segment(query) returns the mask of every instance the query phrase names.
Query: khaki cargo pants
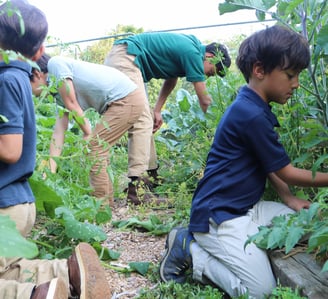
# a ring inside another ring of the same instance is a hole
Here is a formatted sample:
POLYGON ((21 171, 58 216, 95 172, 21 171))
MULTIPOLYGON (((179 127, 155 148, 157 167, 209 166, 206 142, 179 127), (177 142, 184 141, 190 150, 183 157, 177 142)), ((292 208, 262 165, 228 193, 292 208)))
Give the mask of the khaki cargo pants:
MULTIPOLYGON (((0 299, 30 299, 31 294, 35 286, 51 280, 56 277, 62 277, 67 283, 67 287, 69 288, 68 268, 66 260, 38 260, 40 259, 30 260, 19 258, 8 258, 0 257, 0 299)), ((16 227, 25 238, 30 233, 35 221, 36 212, 34 203, 27 203, 0 209, 0 214, 9 216, 16 223, 16 227)))

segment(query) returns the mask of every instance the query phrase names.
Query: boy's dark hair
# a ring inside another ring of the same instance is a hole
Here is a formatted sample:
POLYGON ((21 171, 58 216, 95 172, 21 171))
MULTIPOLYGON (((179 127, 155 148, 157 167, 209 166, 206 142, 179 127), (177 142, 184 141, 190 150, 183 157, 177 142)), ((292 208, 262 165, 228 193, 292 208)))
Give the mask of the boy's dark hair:
POLYGON ((0 47, 4 50, 12 50, 20 53, 28 58, 32 58, 36 53, 43 43, 48 32, 48 25, 45 14, 36 7, 23 0, 12 0, 6 2, 0 6, 0 47))
POLYGON ((48 73, 48 67, 47 69, 48 62, 51 57, 48 54, 44 53, 40 58, 40 59, 36 61, 36 62, 39 67, 41 71, 41 72, 46 73, 48 73))
POLYGON ((285 27, 278 25, 276 25, 254 33, 243 41, 240 46, 238 56, 236 60, 236 64, 242 73, 247 83, 248 83, 255 63, 261 64, 265 73, 271 73, 277 66, 284 70, 289 69, 300 71, 306 68, 310 62, 310 54, 308 42, 302 35, 285 27))
POLYGON ((221 59, 222 60, 215 64, 216 67, 216 71, 219 76, 224 77, 226 73, 225 72, 225 68, 229 68, 231 64, 231 59, 227 49, 225 45, 214 42, 213 43, 206 45, 206 49, 205 50, 207 53, 211 53, 221 59))

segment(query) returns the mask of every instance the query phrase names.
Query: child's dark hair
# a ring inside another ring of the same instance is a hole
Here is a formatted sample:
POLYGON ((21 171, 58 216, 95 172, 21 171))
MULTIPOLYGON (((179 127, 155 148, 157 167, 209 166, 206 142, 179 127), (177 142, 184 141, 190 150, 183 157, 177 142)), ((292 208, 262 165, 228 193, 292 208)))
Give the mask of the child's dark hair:
POLYGON ((225 68, 229 68, 231 64, 231 59, 228 50, 225 45, 214 42, 213 43, 206 45, 206 47, 205 51, 209 53, 211 53, 216 56, 220 55, 221 60, 215 65, 216 67, 216 71, 219 76, 224 77, 225 75, 225 68))
POLYGON ((48 33, 48 25, 45 14, 35 6, 31 5, 26 1, 20 0, 11 0, 6 2, 0 6, 0 47, 4 50, 12 50, 20 53, 28 58, 32 58, 37 52, 42 45, 48 33), (20 26, 22 22, 24 26, 20 26))
POLYGON ((40 58, 40 59, 36 61, 36 62, 39 67, 41 71, 41 72, 46 73, 48 73, 48 67, 47 69, 48 61, 49 61, 51 57, 48 54, 44 53, 40 58))
POLYGON ((236 60, 236 64, 242 73, 247 83, 248 83, 255 63, 259 63, 263 68, 265 73, 271 73, 277 66, 284 70, 289 69, 300 71, 306 68, 310 62, 310 54, 308 42, 303 36, 285 27, 278 25, 276 25, 254 33, 243 41, 240 46, 238 56, 236 60))

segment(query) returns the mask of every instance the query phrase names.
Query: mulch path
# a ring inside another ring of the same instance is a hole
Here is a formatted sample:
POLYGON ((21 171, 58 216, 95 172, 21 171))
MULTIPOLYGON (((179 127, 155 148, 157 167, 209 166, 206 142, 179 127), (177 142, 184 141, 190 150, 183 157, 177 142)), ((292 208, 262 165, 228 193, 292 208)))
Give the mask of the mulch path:
MULTIPOLYGON (((109 262, 112 265, 116 265, 120 267, 125 267, 131 262, 149 262, 157 267, 159 264, 165 248, 166 235, 158 236, 150 235, 149 233, 136 230, 127 230, 123 231, 116 228, 109 223, 104 229, 108 237, 103 245, 112 250, 120 253, 120 256, 118 260, 109 262)), ((129 273, 121 273, 115 270, 105 268, 106 273, 112 292, 112 299, 122 299, 135 298, 137 295, 139 290, 143 288, 152 288, 156 286, 157 282, 150 281, 145 277, 135 272, 129 273)), ((113 209, 113 220, 130 219, 136 211, 126 206, 122 206, 113 209)), ((154 215, 154 210, 150 212, 154 215)))

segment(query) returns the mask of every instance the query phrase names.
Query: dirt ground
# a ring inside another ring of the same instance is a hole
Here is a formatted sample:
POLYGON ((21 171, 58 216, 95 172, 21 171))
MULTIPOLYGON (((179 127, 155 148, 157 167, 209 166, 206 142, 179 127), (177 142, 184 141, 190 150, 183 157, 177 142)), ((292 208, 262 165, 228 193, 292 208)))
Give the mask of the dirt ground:
MULTIPOLYGON (((117 265, 121 267, 127 266, 131 262, 149 262, 158 265, 165 248, 166 235, 160 236, 153 236, 141 231, 131 230, 121 231, 110 224, 105 228, 108 238, 104 244, 106 246, 111 250, 118 252, 121 254, 118 260, 110 262, 113 265, 117 265)), ((155 287, 156 283, 149 281, 146 277, 134 272, 126 274, 124 273, 120 273, 115 270, 105 268, 107 278, 112 290, 112 299, 122 299, 135 298, 139 290, 146 287, 155 287)), ((113 220, 118 220, 127 219, 132 216, 133 211, 124 205, 123 207, 115 207, 112 212, 113 214, 113 220)))

